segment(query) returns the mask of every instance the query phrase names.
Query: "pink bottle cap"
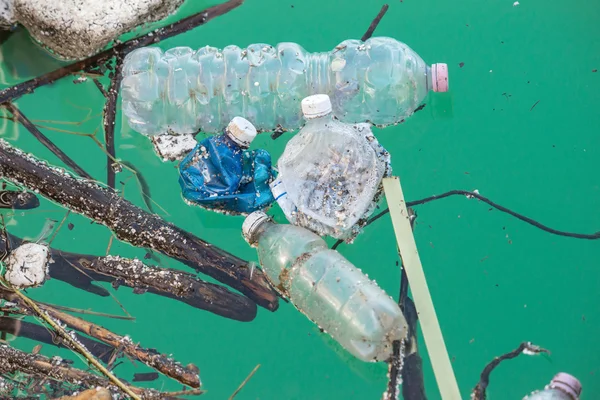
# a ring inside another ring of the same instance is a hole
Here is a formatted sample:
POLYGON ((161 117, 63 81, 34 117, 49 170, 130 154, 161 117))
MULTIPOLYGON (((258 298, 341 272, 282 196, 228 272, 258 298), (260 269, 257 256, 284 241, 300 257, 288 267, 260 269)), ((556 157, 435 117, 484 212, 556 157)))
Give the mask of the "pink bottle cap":
POLYGON ((447 92, 449 87, 448 78, 448 69, 447 64, 443 63, 436 63, 431 66, 433 85, 433 92, 447 92))
POLYGON ((573 400, 577 400, 582 390, 582 386, 578 379, 571 375, 563 372, 559 372, 561 373, 556 374, 550 383, 550 387, 558 389, 566 393, 571 396, 573 400))

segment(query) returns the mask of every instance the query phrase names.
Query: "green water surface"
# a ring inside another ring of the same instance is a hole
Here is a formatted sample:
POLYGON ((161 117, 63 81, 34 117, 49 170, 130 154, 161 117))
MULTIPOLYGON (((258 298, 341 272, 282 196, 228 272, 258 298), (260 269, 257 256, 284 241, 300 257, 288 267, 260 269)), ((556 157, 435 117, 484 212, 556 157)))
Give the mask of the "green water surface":
MULTIPOLYGON (((430 94, 425 109, 398 126, 374 131, 380 141, 391 153, 395 173, 401 177, 405 194, 410 201, 453 189, 478 190, 484 196, 557 229, 587 233, 600 231, 600 114, 599 110, 600 70, 600 5, 593 1, 524 0, 516 7, 511 0, 474 1, 394 0, 375 34, 394 37, 410 45, 429 63, 445 62, 449 64, 450 94, 430 94)), ((584 386, 583 400, 600 397, 599 243, 555 236, 500 213, 480 201, 459 196, 417 207, 416 240, 438 316, 463 398, 467 399, 486 362, 527 340, 551 350, 551 357, 520 357, 501 365, 492 375, 489 399, 520 399, 532 390, 542 388, 556 372, 565 371, 577 376, 584 386)), ((206 400, 227 399, 257 363, 262 366, 235 399, 380 399, 386 385, 387 365, 362 363, 351 358, 290 304, 282 303, 275 313, 260 309, 254 322, 235 322, 152 294, 134 295, 127 287, 112 292, 136 320, 132 322, 90 316, 89 319, 143 344, 199 366, 206 400)), ((247 0, 241 7, 198 28, 158 44, 163 49, 183 45, 192 47, 297 42, 309 51, 328 51, 345 39, 360 38, 384 2, 351 0, 247 0)), ((159 212, 169 221, 246 260, 258 259, 239 234, 243 217, 229 217, 187 206, 181 198, 175 163, 164 163, 154 155, 150 141, 129 129, 117 115, 116 157, 134 164, 148 181, 153 199, 168 213, 159 212)), ((102 141, 101 115, 104 99, 91 80, 75 85, 70 77, 21 97, 15 104, 32 120, 53 120, 41 124, 97 136, 102 141)), ((392 225, 387 215, 366 229, 353 244, 338 249, 396 299, 400 274, 392 225)), ((22 35, 3 43, 0 82, 4 88, 59 67, 57 62, 44 55, 22 35)), ((62 228, 51 245, 71 252, 105 254, 110 236, 108 229, 77 215, 67 217, 74 229, 62 228)), ((116 302, 77 290, 62 282, 53 280, 27 293, 37 300, 109 313, 124 314, 116 302)), ((106 155, 90 138, 42 128, 43 132, 97 180, 106 182, 106 155)), ((66 210, 45 200, 38 209, 4 213, 10 233, 36 239, 47 218, 62 220, 66 210)), ((2 119, 0 135, 13 144, 58 166, 63 164, 21 127, 2 119)), ((117 188, 125 187, 125 197, 143 207, 143 200, 131 172, 117 174, 117 188)), ((252 144, 267 149, 276 160, 292 132, 274 141, 266 133, 252 144)), ((423 341, 420 337, 428 399, 440 398, 423 341)), ((145 251, 114 240, 109 253, 143 258, 145 251)), ((127 380, 149 368, 126 361, 114 371, 127 380)), ((216 3, 188 0, 179 14, 170 21, 216 3)), ((179 390, 182 385, 165 378, 145 385, 164 390, 179 390)), ((45 345, 41 353, 76 359, 74 354, 45 345)), ((161 256, 161 265, 191 271, 180 263, 161 256)), ((19 338, 11 344, 29 351, 36 343, 19 338)), ((271 212, 282 218, 276 205, 271 212)))

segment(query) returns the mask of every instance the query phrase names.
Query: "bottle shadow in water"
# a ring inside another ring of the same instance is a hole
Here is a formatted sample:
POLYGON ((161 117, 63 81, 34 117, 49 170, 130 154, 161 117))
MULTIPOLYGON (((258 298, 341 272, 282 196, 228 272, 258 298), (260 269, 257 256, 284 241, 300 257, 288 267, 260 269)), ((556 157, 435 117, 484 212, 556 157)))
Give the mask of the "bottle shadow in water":
POLYGON ((319 336, 326 345, 328 347, 348 366, 350 370, 365 381, 371 383, 379 383, 384 376, 385 378, 388 368, 388 364, 384 362, 367 362, 360 360, 344 349, 339 343, 326 333, 321 331, 316 325, 313 330, 313 334, 319 336))
POLYGON ((34 41, 23 27, 19 26, 7 37, 0 46, 0 63, 4 64, 0 73, 0 84, 10 85, 45 74, 68 64, 68 62, 59 60, 54 57, 34 41))

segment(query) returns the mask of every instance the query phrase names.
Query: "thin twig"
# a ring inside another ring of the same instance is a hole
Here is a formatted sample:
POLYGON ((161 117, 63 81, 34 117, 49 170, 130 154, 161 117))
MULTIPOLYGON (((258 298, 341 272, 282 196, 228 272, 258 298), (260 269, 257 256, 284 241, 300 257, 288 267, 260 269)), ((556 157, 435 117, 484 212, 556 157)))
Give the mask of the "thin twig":
POLYGON ((105 89, 101 82, 96 78, 94 78, 93 81, 96 86, 105 98, 108 98, 108 94, 105 89))
POLYGON ((231 396, 230 396, 228 400, 232 400, 243 388, 256 372, 259 369, 260 365, 261 364, 257 364, 253 370, 250 373, 244 380, 231 396))
POLYGON ((107 185, 114 190, 115 186, 115 169, 119 166, 114 164, 112 160, 116 158, 115 151, 115 140, 114 136, 117 100, 120 86, 122 79, 122 71, 123 57, 121 53, 117 53, 115 67, 108 92, 107 102, 105 103, 103 120, 105 139, 106 152, 108 153, 107 162, 107 185))
MULTIPOLYGON (((500 211, 508 214, 541 230, 558 236, 569 237, 578 239, 595 240, 600 239, 600 232, 589 234, 578 233, 562 231, 551 228, 526 216, 518 213, 498 204, 487 198, 475 192, 463 190, 452 190, 442 194, 432 196, 418 200, 406 202, 407 207, 412 207, 455 195, 463 195, 469 198, 473 197, 478 199, 500 211)), ((387 208, 373 217, 366 223, 364 227, 368 226, 388 213, 389 213, 389 208, 387 208)), ((337 241, 332 247, 332 249, 336 249, 344 241, 337 241)))
POLYGON ((11 112, 15 120, 22 124, 32 135, 54 154, 64 163, 76 172, 79 176, 89 179, 94 179, 86 172, 73 160, 67 155, 50 140, 23 114, 20 111, 13 103, 5 103, 4 105, 7 110, 11 112))
POLYGON ((137 395, 127 386, 122 382, 113 374, 109 371, 88 352, 80 343, 75 340, 51 317, 40 309, 37 304, 26 296, 18 289, 12 288, 15 294, 21 298, 30 308, 34 310, 36 314, 58 332, 61 337, 83 356, 121 390, 135 400, 141 400, 141 398, 137 395))
POLYGON ((93 311, 94 310, 87 310, 48 303, 38 301, 38 303, 43 305, 67 312, 83 314, 98 316, 113 319, 133 321, 137 319, 132 316, 123 316, 93 311))
POLYGON ((486 365, 480 376, 480 380, 472 391, 471 400, 486 400, 486 390, 488 385, 491 372, 504 360, 515 358, 521 354, 534 355, 544 353, 550 354, 549 351, 531 343, 532 342, 524 342, 516 349, 499 357, 495 357, 490 363, 486 365))
POLYGON ((361 39, 363 42, 371 38, 375 30, 383 17, 387 11, 389 7, 388 4, 384 4, 381 9, 380 11, 375 18, 371 23, 369 27, 361 39))
POLYGON ((15 148, 0 138, 0 176, 10 181, 16 181, 50 199, 111 229, 118 239, 139 247, 153 249, 178 260, 199 271, 207 274, 241 292, 260 305, 272 311, 278 308, 278 297, 260 269, 256 269, 250 280, 250 269, 247 262, 185 231, 155 215, 147 212, 121 197, 111 189, 102 187, 94 182, 78 179, 56 168, 47 165, 15 148))
MULTIPOLYGON (((117 349, 121 349, 125 354, 174 379, 179 382, 194 388, 199 388, 201 384, 197 367, 192 364, 184 366, 171 358, 152 349, 147 349, 136 344, 128 337, 124 337, 110 331, 103 327, 80 318, 60 311, 29 299, 37 308, 36 313, 40 310, 44 315, 59 321, 69 327, 107 344, 117 349)), ((10 313, 20 313, 26 315, 31 315, 29 304, 20 298, 19 293, 0 287, 0 298, 15 303, 10 313)))
POLYGON ((80 61, 65 66, 46 74, 21 83, 9 88, 0 91, 0 104, 17 99, 23 95, 32 92, 37 88, 51 83, 66 76, 99 64, 106 61, 120 53, 125 54, 135 49, 147 46, 185 32, 194 28, 202 25, 214 18, 222 15, 236 8, 242 4, 244 0, 231 0, 224 3, 214 6, 162 28, 155 30, 137 38, 131 39, 125 42, 119 43, 112 47, 97 54, 80 61))

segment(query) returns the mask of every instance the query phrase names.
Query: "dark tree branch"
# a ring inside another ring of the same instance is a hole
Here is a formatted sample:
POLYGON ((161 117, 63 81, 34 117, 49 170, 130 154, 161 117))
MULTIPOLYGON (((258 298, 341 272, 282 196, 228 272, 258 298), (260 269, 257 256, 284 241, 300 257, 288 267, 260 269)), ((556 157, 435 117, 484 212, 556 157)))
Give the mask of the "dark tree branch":
MULTIPOLYGON (((203 281, 191 274, 173 269, 148 266, 136 259, 129 259, 113 256, 101 257, 97 256, 65 252, 50 248, 50 252, 53 262, 49 266, 49 273, 50 277, 66 282, 73 286, 101 296, 109 296, 108 291, 100 286, 93 285, 92 281, 102 281, 109 282, 116 288, 121 285, 133 288, 135 294, 142 294, 148 292, 179 301, 199 309, 206 310, 227 318, 245 322, 253 320, 256 315, 256 304, 246 297, 232 292, 221 286, 203 281)), ((0 254, 9 253, 10 248, 15 248, 23 243, 23 240, 7 232, 8 243, 4 237, 0 235, 0 254)))
POLYGON ((231 0, 221 4, 217 5, 164 27, 148 33, 140 37, 131 39, 125 42, 119 43, 110 48, 83 60, 67 65, 49 73, 21 83, 9 88, 0 91, 0 104, 14 100, 25 94, 33 92, 37 88, 54 82, 66 76, 100 64, 119 54, 126 54, 135 49, 150 45, 190 30, 203 24, 236 8, 242 4, 244 0, 231 0))
POLYGON ((39 141, 62 161, 66 165, 82 177, 89 179, 94 179, 86 172, 74 161, 59 148, 49 139, 12 103, 5 103, 4 105, 7 110, 10 111, 14 118, 14 120, 20 123, 39 141))
POLYGON ((247 262, 165 221, 157 215, 145 211, 117 195, 113 190, 102 187, 93 182, 77 179, 26 154, 0 139, 0 176, 8 180, 22 185, 50 199, 111 229, 118 239, 143 248, 152 248, 220 281, 238 290, 252 299, 258 304, 270 310, 276 310, 279 300, 261 270, 257 269, 252 274, 247 262))
POLYGON ((474 400, 487 400, 486 390, 489 384, 490 374, 499 364, 505 360, 515 358, 521 354, 526 352, 531 355, 532 354, 549 353, 549 351, 533 344, 529 342, 523 342, 518 348, 499 357, 494 358, 484 369, 481 374, 479 383, 475 387, 472 392, 471 399, 474 400))
MULTIPOLYGON (((399 377, 402 377, 402 398, 405 400, 426 400, 422 367, 422 360, 418 352, 417 333, 418 314, 412 300, 408 296, 409 284, 405 268, 401 266, 401 280, 398 304, 406 318, 408 327, 408 334, 405 343, 404 356, 401 352, 402 348, 401 344, 398 340, 393 343, 393 353, 392 358, 389 362, 389 377, 388 386, 386 394, 386 400, 397 400, 399 395, 399 377)), ((410 223, 413 230, 416 219, 416 215, 413 209, 409 208, 410 223)))
POLYGON ((117 103, 117 100, 120 86, 122 79, 122 67, 123 59, 122 54, 118 53, 116 57, 115 67, 107 95, 107 100, 103 112, 103 121, 105 137, 105 144, 107 153, 107 185, 114 190, 115 186, 115 169, 119 166, 115 164, 115 139, 114 135, 117 103))
MULTIPOLYGON (((62 344, 62 340, 59 335, 54 335, 45 327, 14 318, 5 316, 0 316, 0 331, 19 337, 22 337, 62 348, 70 348, 62 344)), ((91 339, 87 337, 74 333, 76 339, 86 347, 92 355, 106 363, 110 360, 111 354, 116 348, 91 339)))
MULTIPOLYGON (((45 304, 37 303, 38 307, 51 317, 72 328, 117 349, 121 349, 127 355, 186 385, 196 388, 200 387, 201 383, 198 374, 199 370, 195 365, 190 364, 185 367, 167 356, 159 353, 154 350, 143 348, 134 342, 129 338, 118 335, 110 331, 103 327, 63 312, 45 304)), ((0 298, 15 304, 9 312, 14 314, 33 315, 37 315, 23 301, 21 297, 7 289, 0 287, 0 298)))
POLYGON ((369 27, 363 36, 362 35, 361 41, 365 41, 372 37, 373 34, 378 25, 383 17, 387 11, 389 7, 388 4, 384 4, 381 9, 377 16, 375 18, 371 23, 369 27))
MULTIPOLYGON (((85 388, 91 388, 102 387, 107 388, 117 395, 121 391, 108 380, 100 376, 68 366, 68 365, 56 359, 50 359, 42 355, 23 352, 8 345, 0 345, 0 374, 13 374, 19 372, 34 376, 43 379, 49 379, 57 382, 61 384, 68 383, 76 385, 85 388)), ((129 386, 131 390, 145 400, 156 400, 173 399, 168 393, 164 393, 151 389, 140 388, 129 386)), ((190 391, 190 393, 199 393, 196 391, 190 391)))

